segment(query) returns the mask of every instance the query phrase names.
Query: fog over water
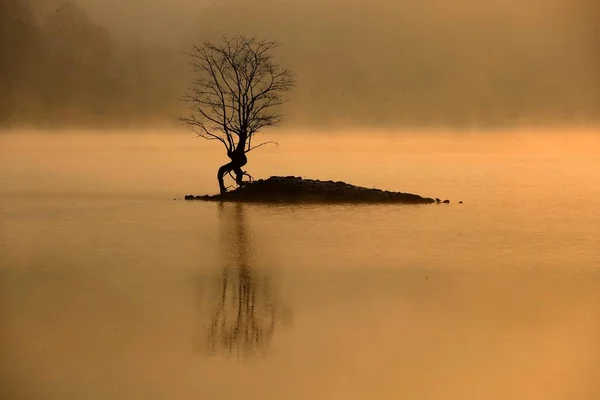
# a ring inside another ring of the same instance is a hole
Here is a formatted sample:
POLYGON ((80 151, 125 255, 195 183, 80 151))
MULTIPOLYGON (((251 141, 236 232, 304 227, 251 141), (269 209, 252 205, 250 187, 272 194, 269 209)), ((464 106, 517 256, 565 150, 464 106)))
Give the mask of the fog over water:
POLYGON ((600 394, 600 1, 594 0, 144 0, 0 0, 0 400, 289 399, 598 400, 600 394), (181 200, 185 194, 216 193, 216 169, 229 160, 220 144, 195 138, 192 132, 176 124, 186 109, 180 99, 193 78, 185 53, 191 45, 241 33, 279 41, 275 59, 295 73, 297 84, 283 110, 285 125, 258 133, 257 140, 280 142, 252 152, 244 169, 256 179, 279 175, 332 180, 450 200, 450 204, 406 205, 229 204, 181 200))
POLYGON ((287 123, 293 126, 347 127, 356 125, 386 127, 442 127, 482 129, 521 126, 589 125, 597 123, 600 115, 599 8, 595 0, 470 1, 410 0, 401 2, 313 0, 297 2, 275 0, 175 1, 128 1, 76 0, 68 3, 52 0, 2 0, 2 17, 14 22, 2 25, 7 32, 0 45, 3 87, 10 83, 10 96, 3 98, 3 125, 153 126, 176 123, 184 108, 179 99, 192 78, 184 53, 191 45, 226 34, 243 33, 279 40, 283 45, 276 59, 296 73, 298 84, 285 111, 287 123))
POLYGON ((253 153, 246 168, 256 179, 276 174, 349 181, 356 184, 450 199, 450 204, 412 206, 400 205, 268 205, 173 201, 187 193, 216 193, 216 169, 226 156, 211 142, 191 139, 187 131, 124 131, 20 132, 0 135, 0 398, 10 400, 151 399, 319 399, 545 400, 595 400, 600 398, 600 184, 600 136, 595 132, 545 130, 524 132, 438 133, 357 130, 343 135, 279 131, 265 132, 264 139, 279 138, 280 147, 264 147, 253 153))

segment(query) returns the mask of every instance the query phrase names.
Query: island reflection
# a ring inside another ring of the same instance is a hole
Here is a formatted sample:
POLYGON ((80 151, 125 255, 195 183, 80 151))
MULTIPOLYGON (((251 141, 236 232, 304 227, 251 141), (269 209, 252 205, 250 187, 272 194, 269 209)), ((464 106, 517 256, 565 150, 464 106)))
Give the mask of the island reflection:
POLYGON ((208 309, 204 316, 203 342, 208 352, 215 354, 236 354, 243 357, 266 353, 268 349, 281 313, 279 298, 273 286, 273 279, 267 271, 254 265, 253 261, 252 240, 248 232, 244 205, 237 203, 219 203, 218 208, 221 229, 220 244, 223 267, 218 277, 213 278, 209 285, 207 304, 208 309))

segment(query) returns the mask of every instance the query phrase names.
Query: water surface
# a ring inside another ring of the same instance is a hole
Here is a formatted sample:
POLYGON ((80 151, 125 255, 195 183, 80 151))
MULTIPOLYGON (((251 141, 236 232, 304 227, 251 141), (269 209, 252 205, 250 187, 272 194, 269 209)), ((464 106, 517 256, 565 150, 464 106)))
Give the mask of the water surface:
POLYGON ((532 133, 412 136, 383 134, 331 136, 288 134, 279 138, 282 146, 255 153, 247 169, 256 177, 292 174, 451 199, 451 205, 404 206, 400 205, 303 206, 218 204, 175 200, 187 193, 215 192, 215 172, 222 159, 219 149, 181 133, 141 134, 76 134, 8 134, 0 136, 0 395, 3 399, 171 399, 178 398, 246 399, 595 399, 600 397, 600 183, 600 137, 581 133, 532 133))

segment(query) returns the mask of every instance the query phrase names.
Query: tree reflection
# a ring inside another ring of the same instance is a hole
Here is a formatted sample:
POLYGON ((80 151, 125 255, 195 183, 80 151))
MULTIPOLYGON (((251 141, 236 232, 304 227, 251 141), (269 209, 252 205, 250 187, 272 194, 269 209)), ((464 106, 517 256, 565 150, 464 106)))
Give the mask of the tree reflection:
POLYGON ((240 204, 219 204, 220 224, 222 228, 221 244, 224 265, 218 280, 218 289, 214 291, 209 300, 209 309, 210 322, 207 328, 207 344, 211 352, 222 352, 247 356, 266 351, 275 330, 278 311, 277 297, 272 285, 271 277, 263 270, 252 266, 251 241, 247 231, 244 206, 240 204))

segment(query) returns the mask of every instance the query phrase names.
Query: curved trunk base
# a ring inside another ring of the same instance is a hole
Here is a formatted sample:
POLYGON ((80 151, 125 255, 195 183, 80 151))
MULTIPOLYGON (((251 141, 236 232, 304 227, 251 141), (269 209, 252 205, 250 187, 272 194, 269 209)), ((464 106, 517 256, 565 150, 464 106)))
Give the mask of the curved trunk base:
POLYGON ((227 192, 227 190, 224 183, 224 176, 228 173, 233 169, 232 163, 230 162, 220 167, 217 174, 217 178, 219 186, 220 194, 223 194, 227 192))
POLYGON ((241 168, 247 163, 247 159, 245 154, 238 155, 234 153, 230 153, 229 156, 231 160, 230 162, 220 167, 217 174, 217 177, 219 185, 220 194, 223 194, 227 192, 227 188, 225 186, 224 179, 225 175, 233 171, 235 175, 235 180, 237 185, 240 186, 243 184, 243 178, 244 172, 241 168))

